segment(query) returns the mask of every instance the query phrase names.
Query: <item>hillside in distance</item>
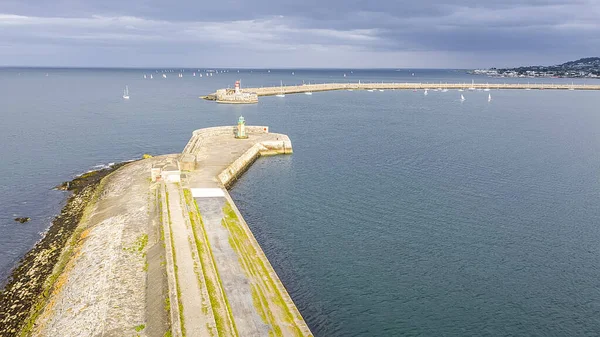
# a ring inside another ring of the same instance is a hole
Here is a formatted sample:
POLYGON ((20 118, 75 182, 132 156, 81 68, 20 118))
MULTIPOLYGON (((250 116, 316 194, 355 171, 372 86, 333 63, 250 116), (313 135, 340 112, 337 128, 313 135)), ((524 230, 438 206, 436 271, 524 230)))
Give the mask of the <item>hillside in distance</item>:
POLYGON ((566 62, 561 64, 548 66, 523 66, 515 68, 500 68, 480 69, 474 70, 470 73, 498 77, 554 77, 577 78, 600 78, 600 57, 588 57, 577 60, 566 62))

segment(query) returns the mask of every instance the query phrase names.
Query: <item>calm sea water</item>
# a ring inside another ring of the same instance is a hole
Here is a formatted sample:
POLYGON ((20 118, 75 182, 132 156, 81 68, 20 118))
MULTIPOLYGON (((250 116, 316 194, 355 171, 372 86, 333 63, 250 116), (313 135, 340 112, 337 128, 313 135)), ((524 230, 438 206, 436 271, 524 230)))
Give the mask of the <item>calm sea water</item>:
POLYGON ((252 124, 263 124, 292 137, 294 155, 259 159, 234 187, 232 196, 316 336, 482 336, 486 335, 591 336, 600 332, 600 132, 600 92, 560 91, 491 91, 493 102, 487 103, 487 92, 465 92, 466 102, 459 102, 459 93, 396 91, 375 92, 345 91, 261 98, 260 104, 249 106, 218 105, 197 98, 240 79, 247 86, 343 81, 502 82, 511 80, 467 76, 463 71, 382 70, 242 70, 200 78, 187 69, 181 79, 175 71, 166 78, 142 79, 151 70, 0 69, 0 276, 4 279, 16 262, 36 242, 63 205, 66 195, 51 187, 99 165, 140 157, 144 153, 161 154, 181 151, 194 129, 234 123, 241 113, 252 124), (30 216, 33 221, 20 225, 11 220, 16 216, 30 216), (125 102, 120 96, 125 85, 129 85, 131 99, 125 102))

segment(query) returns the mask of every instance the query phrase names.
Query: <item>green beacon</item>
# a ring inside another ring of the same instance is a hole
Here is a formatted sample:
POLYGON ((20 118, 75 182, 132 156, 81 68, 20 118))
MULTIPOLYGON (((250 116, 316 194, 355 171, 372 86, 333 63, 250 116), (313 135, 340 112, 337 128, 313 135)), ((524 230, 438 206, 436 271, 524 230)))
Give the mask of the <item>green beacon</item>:
POLYGON ((237 131, 236 138, 240 139, 244 139, 248 138, 245 128, 245 120, 243 116, 240 116, 238 120, 237 131))

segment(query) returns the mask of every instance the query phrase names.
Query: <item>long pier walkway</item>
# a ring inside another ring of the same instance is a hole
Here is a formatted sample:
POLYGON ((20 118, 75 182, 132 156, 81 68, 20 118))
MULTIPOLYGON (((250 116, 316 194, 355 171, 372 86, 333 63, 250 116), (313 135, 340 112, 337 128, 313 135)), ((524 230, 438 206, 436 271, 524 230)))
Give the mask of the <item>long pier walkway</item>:
POLYGON ((312 336, 308 327, 259 245, 227 191, 226 186, 230 186, 258 156, 266 154, 291 153, 291 142, 285 134, 268 133, 268 127, 247 126, 248 139, 234 139, 233 127, 221 127, 196 130, 182 154, 195 157, 195 167, 182 173, 181 183, 165 182, 166 201, 163 205, 165 217, 166 238, 172 245, 167 245, 167 261, 174 264, 169 286, 172 328, 173 335, 202 336, 206 335, 231 336, 312 336))
POLYGON ((533 83, 529 84, 507 83, 500 84, 498 83, 477 83, 473 84, 469 83, 372 83, 330 83, 328 84, 309 84, 293 86, 250 88, 245 88, 241 91, 255 93, 259 96, 263 96, 276 95, 282 93, 286 94, 340 90, 369 90, 390 89, 403 90, 446 89, 489 89, 494 90, 511 89, 568 90, 600 90, 600 84, 596 85, 570 84, 553 84, 533 83))
MULTIPOLYGON (((280 94, 290 94, 312 92, 318 92, 338 90, 393 90, 458 89, 468 90, 482 89, 499 90, 510 89, 533 90, 600 90, 600 84, 589 85, 585 84, 568 84, 546 83, 445 83, 414 83, 410 82, 400 83, 365 83, 355 82, 353 83, 338 83, 308 84, 283 86, 244 88, 240 91, 244 93, 254 93, 260 96, 270 96, 280 94)), ((216 100, 216 93, 201 97, 210 100, 216 100)))

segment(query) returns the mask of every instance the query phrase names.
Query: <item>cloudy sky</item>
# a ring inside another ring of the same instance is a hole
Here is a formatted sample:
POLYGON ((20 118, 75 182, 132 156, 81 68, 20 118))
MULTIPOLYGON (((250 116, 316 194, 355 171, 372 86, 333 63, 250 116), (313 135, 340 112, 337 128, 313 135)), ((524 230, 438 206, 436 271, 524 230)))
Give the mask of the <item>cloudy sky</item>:
POLYGON ((23 65, 29 66, 202 67, 377 67, 464 68, 537 64, 554 64, 589 56, 600 56, 600 0, 468 0, 464 1, 434 0, 215 0, 0 0, 0 66, 23 65))

